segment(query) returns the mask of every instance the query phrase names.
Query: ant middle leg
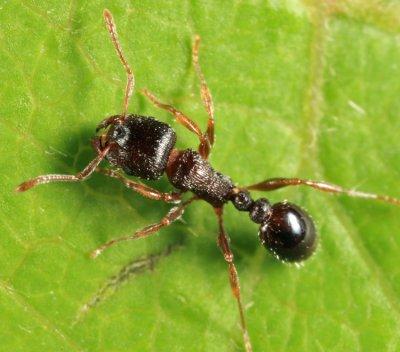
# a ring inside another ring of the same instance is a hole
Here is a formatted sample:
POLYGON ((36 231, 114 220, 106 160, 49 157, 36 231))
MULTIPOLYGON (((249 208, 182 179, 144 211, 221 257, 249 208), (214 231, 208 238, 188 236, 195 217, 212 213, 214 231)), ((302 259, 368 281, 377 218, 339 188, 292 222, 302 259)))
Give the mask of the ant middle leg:
POLYGON ((127 82, 125 90, 123 109, 123 113, 122 115, 124 119, 126 117, 130 99, 134 90, 135 80, 133 72, 128 62, 123 53, 121 45, 118 38, 116 27, 112 14, 109 10, 105 9, 103 13, 103 16, 106 23, 107 29, 110 35, 113 44, 120 60, 125 69, 127 76, 127 82))
POLYGON ((185 127, 190 131, 198 136, 200 142, 199 151, 200 155, 207 160, 210 150, 210 144, 207 135, 203 134, 198 124, 191 119, 182 112, 170 105, 160 102, 148 89, 143 89, 142 92, 155 106, 159 108, 167 111, 172 114, 175 118, 177 122, 185 127))
POLYGON ((213 102, 211 93, 209 89, 199 63, 199 56, 200 36, 196 35, 192 50, 192 58, 195 70, 199 80, 200 80, 201 89, 200 89, 202 101, 205 108, 209 117, 207 123, 207 129, 205 133, 207 137, 209 144, 210 150, 214 144, 215 138, 215 132, 214 127, 215 123, 213 102))
POLYGON ((285 187, 292 186, 298 186, 302 185, 306 186, 311 187, 320 191, 336 194, 344 194, 352 197, 377 200, 400 206, 400 199, 388 196, 348 189, 345 189, 340 186, 329 183, 324 182, 305 179, 293 178, 270 178, 259 183, 251 185, 245 188, 249 190, 271 191, 285 187))
POLYGON ((101 168, 97 167, 96 171, 105 175, 119 180, 128 188, 134 191, 147 198, 155 200, 159 200, 170 203, 179 203, 181 199, 181 193, 176 192, 166 193, 161 192, 146 185, 133 181, 122 175, 118 171, 110 169, 101 168))
POLYGON ((91 258, 95 258, 99 255, 106 249, 120 242, 139 239, 147 237, 157 232, 162 228, 169 226, 173 222, 180 218, 183 214, 186 207, 192 203, 193 201, 198 199, 197 196, 194 196, 181 204, 181 205, 173 207, 161 220, 160 222, 147 226, 142 229, 137 231, 132 235, 120 237, 109 241, 102 245, 96 249, 90 254, 91 258))
POLYGON ((252 352, 252 347, 247 329, 245 318, 245 315, 241 299, 239 280, 239 278, 234 262, 234 257, 229 244, 230 239, 224 228, 223 221, 223 207, 214 209, 218 219, 219 228, 218 245, 220 248, 225 260, 228 263, 229 277, 232 293, 235 298, 237 302, 240 318, 240 322, 243 335, 244 344, 247 352, 252 352))
POLYGON ((110 149, 111 145, 110 145, 101 150, 97 146, 98 153, 97 157, 90 162, 82 171, 75 175, 53 174, 41 175, 29 180, 22 183, 16 189, 17 192, 23 192, 28 190, 38 185, 43 184, 54 182, 74 182, 83 181, 87 179, 95 170, 100 163, 104 158, 110 149))

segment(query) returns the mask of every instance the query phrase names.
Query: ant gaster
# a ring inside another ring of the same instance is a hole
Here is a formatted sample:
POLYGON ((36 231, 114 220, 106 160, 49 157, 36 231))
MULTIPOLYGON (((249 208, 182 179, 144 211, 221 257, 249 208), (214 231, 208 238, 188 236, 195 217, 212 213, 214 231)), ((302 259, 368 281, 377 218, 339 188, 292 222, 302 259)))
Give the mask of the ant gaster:
POLYGON ((175 148, 176 133, 168 124, 158 121, 152 117, 141 116, 127 113, 130 98, 134 88, 134 74, 124 55, 117 36, 116 28, 112 15, 108 10, 104 10, 104 19, 119 58, 126 70, 127 78, 122 114, 108 117, 99 124, 96 130, 99 134, 91 141, 97 155, 83 170, 75 175, 52 174, 39 176, 23 183, 17 187, 17 191, 22 192, 38 185, 53 182, 69 182, 86 180, 92 173, 96 171, 119 180, 129 188, 148 198, 173 203, 177 203, 160 222, 146 227, 129 236, 114 239, 104 244, 92 252, 91 257, 96 257, 107 248, 121 241, 132 240, 149 236, 181 217, 186 207, 194 201, 204 200, 213 206, 218 221, 219 229, 218 244, 228 265, 230 285, 238 306, 246 351, 252 351, 250 340, 247 330, 240 292, 239 280, 227 234, 223 222, 223 206, 230 201, 239 211, 248 212, 251 220, 260 225, 259 236, 262 245, 280 260, 288 262, 300 262, 309 257, 316 249, 317 239, 314 223, 306 211, 296 205, 286 201, 272 204, 265 198, 253 199, 248 190, 270 191, 289 186, 305 185, 324 192, 345 194, 349 196, 373 199, 400 205, 400 200, 391 197, 345 189, 339 186, 323 182, 294 178, 272 178, 247 187, 238 187, 226 176, 214 170, 208 161, 209 154, 214 143, 214 111, 212 98, 199 64, 199 52, 200 36, 195 37, 192 54, 194 67, 201 84, 201 97, 209 118, 206 131, 203 133, 197 123, 172 106, 162 103, 146 89, 143 92, 154 105, 171 113, 177 122, 198 136, 200 144, 197 151, 191 149, 179 150, 175 148), (129 175, 148 180, 157 180, 165 173, 178 192, 164 193, 126 178, 119 169, 129 175), (99 163, 106 158, 115 169, 100 168, 99 163), (189 191, 195 195, 183 202, 182 194, 189 191))

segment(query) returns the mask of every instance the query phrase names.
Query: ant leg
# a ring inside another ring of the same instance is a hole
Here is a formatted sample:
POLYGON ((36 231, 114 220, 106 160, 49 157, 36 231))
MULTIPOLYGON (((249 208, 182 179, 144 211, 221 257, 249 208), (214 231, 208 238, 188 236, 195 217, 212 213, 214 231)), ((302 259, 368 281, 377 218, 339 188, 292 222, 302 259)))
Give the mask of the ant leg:
POLYGON ((207 136, 202 133, 200 128, 199 128, 198 124, 188 117, 183 113, 172 106, 161 102, 149 91, 147 89, 143 89, 142 92, 155 106, 159 108, 167 111, 171 113, 175 118, 177 122, 185 127, 190 131, 198 136, 200 143, 199 151, 201 156, 206 159, 209 153, 210 148, 207 136))
POLYGON ((251 352, 252 348, 249 336, 246 325, 245 316, 241 300, 240 291, 239 279, 237 271, 234 262, 234 257, 229 245, 230 240, 228 235, 225 231, 223 224, 223 207, 214 209, 218 219, 219 227, 218 245, 221 250, 225 260, 229 267, 229 278, 232 292, 234 296, 237 301, 240 317, 240 322, 243 335, 244 344, 247 352, 251 352))
POLYGON ((281 188, 289 186, 296 186, 303 185, 311 187, 320 191, 331 193, 341 194, 345 194, 351 197, 355 197, 369 199, 377 200, 389 203, 400 206, 400 200, 393 197, 371 193, 362 192, 362 191, 351 190, 345 189, 340 186, 329 183, 319 181, 315 181, 306 179, 292 178, 271 178, 259 183, 246 187, 245 188, 249 190, 272 191, 281 188))
POLYGON ((167 214, 167 215, 163 217, 159 223, 154 224, 147 226, 140 230, 135 232, 133 235, 125 236, 114 239, 107 242, 96 249, 90 254, 91 258, 95 258, 99 255, 106 249, 114 245, 115 244, 123 241, 134 240, 141 238, 147 237, 159 231, 161 228, 169 226, 170 224, 181 217, 186 207, 195 200, 198 199, 196 195, 180 205, 172 208, 167 214))
POLYGON ((195 70, 200 81, 201 87, 201 97, 205 108, 209 116, 207 124, 207 129, 205 133, 208 139, 210 150, 213 145, 215 138, 214 126, 215 122, 214 115, 214 109, 212 97, 199 63, 199 56, 200 36, 196 34, 192 52, 192 56, 195 70))
POLYGON ((130 99, 134 89, 135 81, 133 72, 128 62, 125 57, 120 44, 117 33, 116 26, 111 13, 109 10, 105 9, 103 13, 103 16, 106 23, 107 29, 110 35, 113 44, 120 60, 125 69, 127 76, 127 82, 125 90, 124 102, 123 109, 123 115, 124 119, 126 117, 130 99))
POLYGON ((159 191, 140 183, 131 180, 125 177, 118 172, 114 170, 101 168, 97 168, 96 171, 105 175, 119 180, 128 188, 134 191, 147 198, 155 200, 159 200, 171 203, 179 203, 181 199, 181 193, 174 192, 168 193, 164 193, 159 191))
POLYGON ((53 182, 72 182, 83 181, 87 179, 95 170, 100 163, 104 158, 110 149, 110 145, 98 152, 97 157, 90 162, 82 171, 75 175, 51 174, 38 176, 22 183, 16 189, 17 192, 23 192, 28 190, 38 185, 53 182))

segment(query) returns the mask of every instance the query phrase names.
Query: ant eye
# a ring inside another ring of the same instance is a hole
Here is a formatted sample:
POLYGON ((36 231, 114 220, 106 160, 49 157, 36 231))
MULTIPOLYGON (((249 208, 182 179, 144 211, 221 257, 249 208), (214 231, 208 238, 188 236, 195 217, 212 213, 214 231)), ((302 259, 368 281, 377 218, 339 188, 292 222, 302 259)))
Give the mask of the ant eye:
POLYGON ((297 262, 302 261, 309 257, 316 249, 317 241, 316 231, 312 220, 306 212, 295 204, 285 202, 283 203, 277 203, 272 206, 270 216, 267 220, 262 223, 259 232, 259 236, 262 244, 280 260, 291 262, 297 262))
POLYGON ((117 139, 115 140, 123 138, 126 133, 125 129, 123 125, 116 125, 113 131, 113 138, 117 139))
POLYGON ((112 133, 112 140, 122 147, 125 145, 128 139, 129 134, 129 130, 126 126, 122 125, 116 125, 113 130, 112 133))

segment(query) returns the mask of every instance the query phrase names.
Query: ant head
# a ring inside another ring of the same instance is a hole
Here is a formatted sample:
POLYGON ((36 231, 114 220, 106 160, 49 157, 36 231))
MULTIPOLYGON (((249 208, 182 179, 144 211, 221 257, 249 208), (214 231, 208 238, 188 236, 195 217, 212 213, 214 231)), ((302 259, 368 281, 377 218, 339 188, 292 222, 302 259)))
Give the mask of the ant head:
POLYGON ((294 204, 286 202, 280 202, 272 205, 269 210, 269 215, 261 224, 259 232, 259 237, 263 246, 275 255, 280 260, 288 262, 299 262, 305 260, 315 251, 317 244, 317 237, 314 224, 310 216, 301 208, 294 204))
POLYGON ((105 119, 96 127, 96 132, 102 131, 98 137, 101 147, 104 148, 107 144, 112 143, 117 145, 122 148, 125 148, 129 137, 129 128, 126 124, 127 119, 120 115, 116 115, 105 119))

